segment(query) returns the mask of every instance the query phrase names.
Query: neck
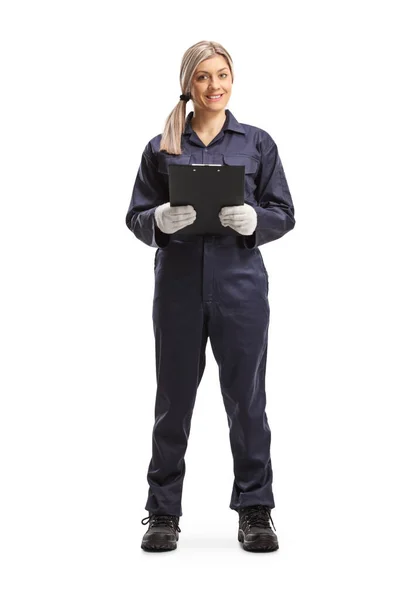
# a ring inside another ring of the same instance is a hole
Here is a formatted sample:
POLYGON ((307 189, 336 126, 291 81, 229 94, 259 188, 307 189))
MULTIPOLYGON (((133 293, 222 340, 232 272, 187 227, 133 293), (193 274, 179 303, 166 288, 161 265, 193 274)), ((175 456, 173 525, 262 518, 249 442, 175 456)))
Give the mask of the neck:
POLYGON ((218 130, 220 130, 224 123, 227 116, 224 108, 220 111, 216 112, 202 111, 194 112, 193 116, 191 120, 191 124, 193 129, 202 133, 209 133, 218 130))

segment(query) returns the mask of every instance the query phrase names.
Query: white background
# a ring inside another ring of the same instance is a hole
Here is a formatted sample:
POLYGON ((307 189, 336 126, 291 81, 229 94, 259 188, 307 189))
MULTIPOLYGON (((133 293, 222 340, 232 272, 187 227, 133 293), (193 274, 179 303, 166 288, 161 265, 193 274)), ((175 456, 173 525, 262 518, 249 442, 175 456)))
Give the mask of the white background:
POLYGON ((3 2, 0 16, 1 74, 1 420, 0 525, 1 595, 3 599, 99 599, 239 597, 285 599, 399 598, 399 587, 393 571, 398 561, 399 511, 398 468, 399 210, 398 34, 393 2, 248 2, 240 4, 173 2, 80 2, 3 2), (162 132, 166 118, 179 99, 179 61, 188 47, 203 39, 219 41, 231 53, 236 73, 229 108, 238 120, 267 130, 277 143, 296 210, 296 228, 281 239, 261 247, 270 282, 271 316, 266 386, 276 509, 272 513, 280 545, 278 553, 245 553, 237 540, 237 514, 229 508, 233 479, 227 420, 219 388, 217 367, 208 343, 206 370, 198 392, 187 454, 178 551, 155 554, 140 550, 146 501, 155 397, 155 364, 152 313, 154 251, 137 240, 124 223, 142 151, 148 140, 162 132))

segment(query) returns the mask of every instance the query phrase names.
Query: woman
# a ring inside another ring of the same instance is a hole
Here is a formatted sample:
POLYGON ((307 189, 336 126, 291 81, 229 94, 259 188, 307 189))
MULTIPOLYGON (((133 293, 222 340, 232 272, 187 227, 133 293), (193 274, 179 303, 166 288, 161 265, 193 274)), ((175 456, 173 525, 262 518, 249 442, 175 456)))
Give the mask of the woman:
POLYGON ((277 536, 270 526, 270 512, 275 506, 272 488, 273 475, 270 454, 270 430, 266 414, 265 377, 269 319, 268 276, 259 247, 281 237, 295 226, 294 208, 276 144, 266 131, 250 125, 239 123, 227 108, 234 78, 232 58, 219 43, 202 41, 188 48, 182 59, 180 78, 183 94, 166 121, 164 132, 151 139, 144 149, 125 223, 140 241, 157 249, 154 262, 155 286, 153 305, 153 319, 156 348, 157 386, 152 454, 147 476, 149 491, 145 508, 150 513, 141 523, 150 525, 140 546, 145 550, 170 550, 176 548, 179 537, 179 518, 182 514, 181 498, 185 469, 185 455, 197 390, 205 368, 205 353, 208 336, 219 368, 221 390, 228 420, 235 475, 230 505, 239 515, 238 539, 246 550, 272 551, 278 548, 277 536), (245 165, 245 202, 243 206, 225 206, 219 213, 220 222, 233 235, 189 235, 183 229, 196 220, 196 210, 190 205, 175 207, 169 205, 168 166, 174 164, 204 163, 245 165), (185 118, 186 101, 193 101, 193 111, 185 118))

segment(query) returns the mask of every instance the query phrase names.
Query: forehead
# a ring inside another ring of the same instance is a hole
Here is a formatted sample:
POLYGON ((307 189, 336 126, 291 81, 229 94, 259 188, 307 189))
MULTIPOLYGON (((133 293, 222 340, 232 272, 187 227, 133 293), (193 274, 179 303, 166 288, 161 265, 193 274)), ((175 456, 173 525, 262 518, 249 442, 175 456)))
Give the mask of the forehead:
POLYGON ((205 71, 210 73, 219 71, 220 69, 227 68, 229 69, 228 63, 224 57, 220 55, 215 56, 203 61, 198 65, 196 69, 196 73, 200 71, 205 71))

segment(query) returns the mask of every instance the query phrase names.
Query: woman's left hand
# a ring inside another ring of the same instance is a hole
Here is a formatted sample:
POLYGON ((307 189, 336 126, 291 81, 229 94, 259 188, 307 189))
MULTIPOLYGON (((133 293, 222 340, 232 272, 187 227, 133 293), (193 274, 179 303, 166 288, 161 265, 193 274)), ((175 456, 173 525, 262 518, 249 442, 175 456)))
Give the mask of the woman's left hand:
POLYGON ((245 203, 244 205, 223 207, 220 212, 219 216, 221 223, 224 227, 229 226, 242 235, 251 235, 257 227, 257 214, 253 207, 245 203))

